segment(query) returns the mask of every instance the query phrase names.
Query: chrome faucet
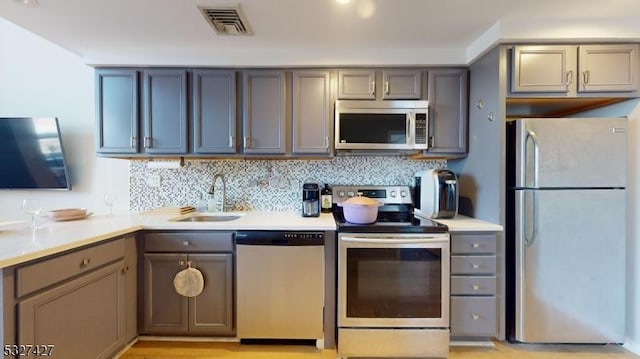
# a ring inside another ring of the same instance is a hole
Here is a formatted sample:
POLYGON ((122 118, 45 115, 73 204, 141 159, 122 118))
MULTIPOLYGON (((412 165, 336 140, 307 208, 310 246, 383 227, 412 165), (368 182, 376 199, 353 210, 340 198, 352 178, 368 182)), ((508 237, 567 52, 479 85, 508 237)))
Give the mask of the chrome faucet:
MULTIPOLYGON (((226 202, 226 182, 222 173, 218 173, 213 176, 211 185, 208 193, 212 197, 210 198, 212 201, 215 190, 216 181, 219 177, 222 182, 222 201, 221 212, 225 212, 226 202)), ((209 211, 211 211, 211 206, 209 206, 209 211)))

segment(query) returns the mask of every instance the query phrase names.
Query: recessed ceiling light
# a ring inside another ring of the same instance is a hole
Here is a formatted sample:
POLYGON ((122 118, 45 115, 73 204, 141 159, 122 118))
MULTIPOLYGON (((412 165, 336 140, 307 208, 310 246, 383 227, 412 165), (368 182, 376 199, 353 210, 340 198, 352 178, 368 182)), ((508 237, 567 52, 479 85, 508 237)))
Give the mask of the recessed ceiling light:
POLYGON ((14 0, 14 1, 22 4, 26 6, 33 7, 38 7, 39 5, 38 1, 36 0, 14 0))
POLYGON ((335 0, 337 3, 342 4, 346 4, 350 2, 352 0, 335 0))

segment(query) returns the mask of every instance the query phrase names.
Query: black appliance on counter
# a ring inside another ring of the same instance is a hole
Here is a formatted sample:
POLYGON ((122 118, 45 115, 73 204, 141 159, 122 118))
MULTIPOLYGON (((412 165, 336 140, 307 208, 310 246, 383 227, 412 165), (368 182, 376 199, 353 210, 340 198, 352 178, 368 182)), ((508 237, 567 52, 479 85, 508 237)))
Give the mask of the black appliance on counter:
POLYGON ((318 217, 320 214, 320 188, 318 183, 309 182, 303 184, 302 197, 302 217, 318 217))

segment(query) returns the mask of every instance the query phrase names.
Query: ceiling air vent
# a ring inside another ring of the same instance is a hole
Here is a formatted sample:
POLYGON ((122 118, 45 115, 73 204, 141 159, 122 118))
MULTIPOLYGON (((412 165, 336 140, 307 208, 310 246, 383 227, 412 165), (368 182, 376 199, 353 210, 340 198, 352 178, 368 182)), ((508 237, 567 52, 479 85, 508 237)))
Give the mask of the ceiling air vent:
POLYGON ((218 35, 252 35, 251 29, 249 28, 248 23, 239 6, 237 7, 199 7, 200 11, 218 35))

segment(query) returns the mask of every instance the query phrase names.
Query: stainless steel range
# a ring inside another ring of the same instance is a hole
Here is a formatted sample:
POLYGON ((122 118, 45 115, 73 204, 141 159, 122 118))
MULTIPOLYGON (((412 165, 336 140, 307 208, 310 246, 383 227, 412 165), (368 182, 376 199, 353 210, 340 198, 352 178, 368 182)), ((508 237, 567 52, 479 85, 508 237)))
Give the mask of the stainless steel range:
POLYGON ((414 217, 411 192, 409 186, 333 186, 334 216, 338 225, 338 354, 342 357, 401 357, 448 358, 449 336, 449 262, 450 249, 448 228, 431 220, 414 217), (346 222, 341 208, 337 204, 359 193, 382 202, 376 223, 363 225, 346 222))

